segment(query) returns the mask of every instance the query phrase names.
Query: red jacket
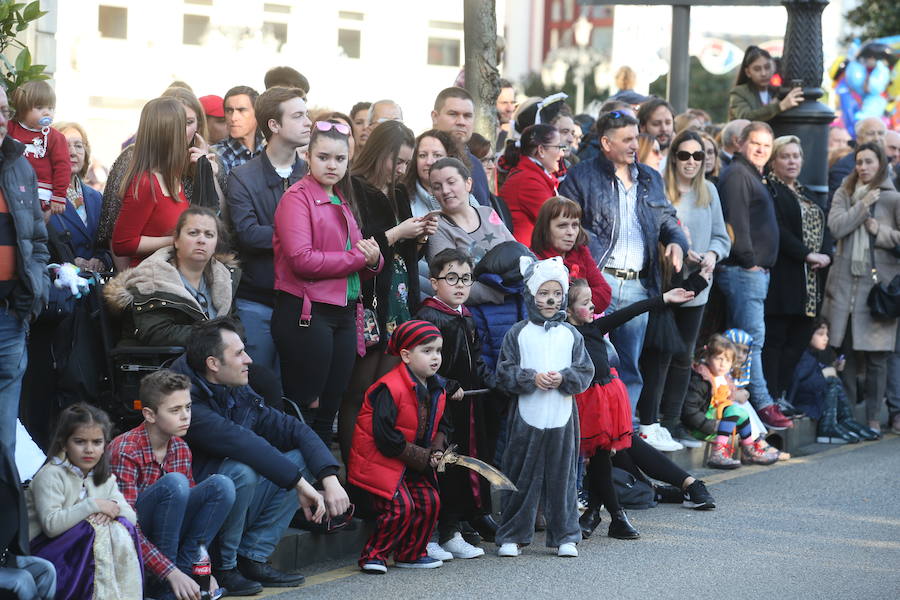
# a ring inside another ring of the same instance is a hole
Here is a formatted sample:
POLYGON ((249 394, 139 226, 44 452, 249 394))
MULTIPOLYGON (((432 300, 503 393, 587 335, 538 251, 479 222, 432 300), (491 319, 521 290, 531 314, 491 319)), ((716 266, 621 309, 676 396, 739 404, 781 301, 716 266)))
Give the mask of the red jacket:
POLYGON ((531 159, 523 156, 512 170, 500 190, 499 196, 506 202, 512 217, 515 238, 530 248, 532 233, 538 212, 545 201, 557 194, 558 181, 555 176, 547 174, 545 170, 531 159))
MULTIPOLYGON (((599 314, 605 311, 611 300, 611 289, 600 271, 587 246, 587 244, 575 247, 563 257, 563 262, 569 270, 570 279, 586 279, 592 291, 592 300, 595 306, 595 312, 599 314)), ((559 252, 550 250, 537 254, 539 259, 545 259, 560 256, 559 252)))
POLYGON ((383 268, 384 258, 380 258, 376 269, 367 269, 364 254, 354 246, 363 237, 353 213, 343 198, 340 206, 333 205, 328 195, 321 186, 310 174, 287 189, 275 210, 273 241, 275 288, 303 299, 302 318, 309 319, 311 314, 311 302, 317 302, 340 306, 347 305, 347 277, 353 273, 359 273, 362 280, 371 278, 383 268), (348 234, 351 250, 347 250, 348 234))
POLYGON ((25 127, 15 120, 9 120, 8 125, 8 135, 26 145, 24 155, 34 169, 39 185, 43 189, 51 192, 49 200, 57 203, 66 204, 67 190, 72 175, 67 141, 64 134, 49 126, 46 134, 41 131, 35 131, 25 127))
MULTIPOLYGON (((405 363, 400 363, 371 386, 367 391, 355 425, 348 463, 348 481, 353 484, 379 497, 389 500, 393 497, 403 477, 406 467, 404 463, 398 458, 387 457, 379 451, 376 445, 373 430, 373 407, 369 396, 382 385, 386 386, 397 407, 396 429, 401 432, 408 443, 414 443, 419 423, 419 409, 414 382, 405 363)), ((431 442, 437 432, 445 408, 446 394, 442 391, 439 396, 431 428, 431 442)))

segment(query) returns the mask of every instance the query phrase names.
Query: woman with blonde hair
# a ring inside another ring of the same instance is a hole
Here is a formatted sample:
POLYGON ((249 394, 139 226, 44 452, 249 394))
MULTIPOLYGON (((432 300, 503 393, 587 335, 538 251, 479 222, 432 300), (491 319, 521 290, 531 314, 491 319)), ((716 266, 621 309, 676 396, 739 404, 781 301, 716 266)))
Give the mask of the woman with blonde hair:
POLYGON ((690 246, 681 275, 688 281, 681 287, 692 288, 698 276, 706 280, 707 286, 698 291, 694 299, 672 310, 683 348, 680 352, 671 353, 645 345, 639 362, 644 376, 644 384, 638 404, 641 436, 658 450, 678 450, 684 445, 695 447, 699 445, 681 423, 681 411, 690 379, 692 352, 697 340, 714 268, 718 261, 728 256, 731 244, 725 225, 716 187, 705 179, 705 152, 702 138, 697 131, 686 130, 676 136, 672 144, 664 174, 667 198, 675 208, 679 220, 687 231, 690 246), (658 422, 660 408, 662 413, 662 428, 658 422))
POLYGON ((136 266, 145 257, 173 243, 173 231, 180 215, 188 206, 181 180, 188 163, 188 150, 184 142, 187 123, 183 106, 175 98, 157 98, 147 103, 142 111, 131 160, 117 191, 122 200, 121 209, 115 222, 112 238, 112 250, 119 257, 129 257, 131 266, 136 266))
POLYGON ((704 151, 706 156, 704 166, 704 174, 706 179, 714 184, 717 184, 720 167, 720 162, 718 145, 714 138, 708 133, 700 130, 699 134, 703 142, 704 151))

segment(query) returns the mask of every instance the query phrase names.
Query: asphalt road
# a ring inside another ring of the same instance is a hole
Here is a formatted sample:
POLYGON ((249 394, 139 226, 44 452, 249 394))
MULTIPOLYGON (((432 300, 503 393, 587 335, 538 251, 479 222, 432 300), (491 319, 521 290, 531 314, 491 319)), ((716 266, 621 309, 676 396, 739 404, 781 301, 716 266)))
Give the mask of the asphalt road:
POLYGON ((667 504, 647 511, 630 511, 630 517, 643 536, 639 541, 621 541, 605 537, 606 517, 593 538, 579 545, 579 558, 561 559, 538 538, 519 558, 497 558, 493 544, 486 545, 487 556, 467 561, 455 560, 438 569, 425 571, 393 569, 383 576, 364 575, 348 563, 323 565, 321 573, 307 573, 308 581, 302 588, 277 593, 278 600, 307 599, 352 599, 556 598, 634 599, 681 598, 900 599, 900 437, 889 436, 881 442, 835 447, 772 467, 744 467, 732 472, 703 473, 719 507, 714 511, 698 512, 667 504))

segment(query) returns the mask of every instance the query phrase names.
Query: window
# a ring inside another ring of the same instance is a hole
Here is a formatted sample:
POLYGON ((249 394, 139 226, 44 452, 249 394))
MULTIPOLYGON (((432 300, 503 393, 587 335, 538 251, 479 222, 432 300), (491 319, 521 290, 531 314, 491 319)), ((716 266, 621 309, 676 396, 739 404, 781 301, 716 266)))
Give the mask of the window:
POLYGON ((116 39, 127 39, 127 8, 114 6, 108 6, 100 5, 99 10, 98 27, 101 37, 116 39))
POLYGON ((341 51, 342 55, 348 58, 360 58, 361 54, 361 31, 353 29, 338 29, 338 45, 341 51))
POLYGON ((430 37, 428 40, 428 51, 427 64, 441 66, 460 66, 460 57, 461 43, 459 39, 436 38, 430 37))
POLYGON ((208 6, 212 6, 213 4, 213 0, 185 0, 185 4, 201 5, 208 6))
POLYGON ((339 17, 340 19, 360 21, 364 20, 364 13, 345 11, 339 11, 339 17))
POLYGON ((287 43, 287 23, 279 22, 263 22, 262 33, 264 38, 273 38, 277 43, 277 50, 280 51, 283 46, 287 43))
POLYGON ((290 14, 291 10, 291 7, 286 5, 265 3, 264 6, 264 10, 265 12, 285 14, 290 14))
POLYGON ((185 14, 183 17, 183 44, 188 45, 202 45, 205 41, 206 36, 209 28, 210 20, 208 16, 185 14))
POLYGON ((441 21, 437 21, 433 20, 429 22, 429 27, 439 29, 445 29, 452 30, 463 31, 464 28, 463 23, 457 22, 441 21))

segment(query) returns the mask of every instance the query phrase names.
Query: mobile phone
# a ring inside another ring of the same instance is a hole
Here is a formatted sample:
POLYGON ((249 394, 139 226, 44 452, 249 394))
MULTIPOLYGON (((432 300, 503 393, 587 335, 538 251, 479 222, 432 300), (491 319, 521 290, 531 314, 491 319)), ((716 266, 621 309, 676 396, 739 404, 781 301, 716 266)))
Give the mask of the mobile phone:
POLYGON ((438 218, 442 213, 442 211, 440 210, 435 210, 426 214, 421 217, 422 220, 429 220, 434 218, 438 218))
POLYGON ((792 89, 798 87, 802 88, 803 86, 803 79, 796 78, 791 80, 790 86, 792 89))

